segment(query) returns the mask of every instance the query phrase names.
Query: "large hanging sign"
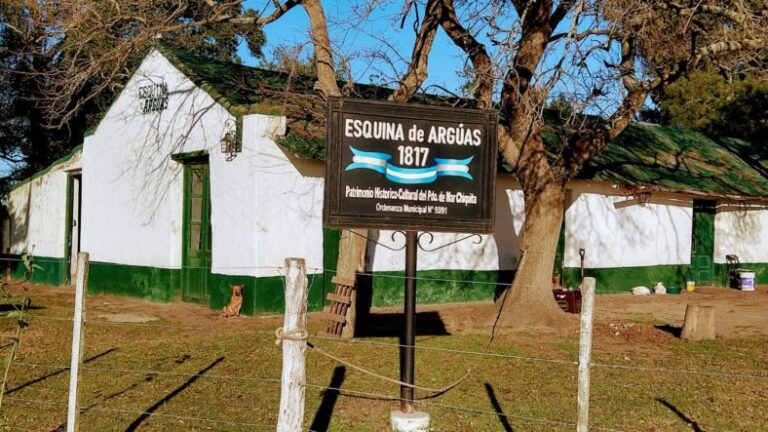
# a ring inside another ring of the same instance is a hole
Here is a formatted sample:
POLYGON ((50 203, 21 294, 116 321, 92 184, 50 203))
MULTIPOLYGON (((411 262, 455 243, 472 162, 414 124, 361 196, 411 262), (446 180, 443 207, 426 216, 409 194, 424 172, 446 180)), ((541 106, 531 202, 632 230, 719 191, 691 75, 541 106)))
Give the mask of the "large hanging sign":
POLYGON ((495 112, 418 105, 331 98, 328 104, 327 146, 324 220, 327 227, 388 228, 408 230, 489 233, 494 229, 494 190, 497 154, 496 129, 498 122, 495 112))

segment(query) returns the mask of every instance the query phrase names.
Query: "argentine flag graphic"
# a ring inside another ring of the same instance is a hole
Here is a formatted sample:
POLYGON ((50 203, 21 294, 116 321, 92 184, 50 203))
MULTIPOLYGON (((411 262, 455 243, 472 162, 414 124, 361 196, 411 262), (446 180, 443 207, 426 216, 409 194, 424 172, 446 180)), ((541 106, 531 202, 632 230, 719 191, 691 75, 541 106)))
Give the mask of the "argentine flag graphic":
POLYGON ((365 152, 350 146, 353 155, 353 162, 347 166, 346 171, 361 169, 372 170, 384 175, 390 181, 400 184, 428 184, 434 182, 440 177, 462 177, 473 181, 473 176, 469 172, 469 165, 474 158, 473 156, 463 159, 434 158, 434 166, 419 168, 409 168, 397 167, 391 163, 392 158, 390 154, 379 152, 365 152))

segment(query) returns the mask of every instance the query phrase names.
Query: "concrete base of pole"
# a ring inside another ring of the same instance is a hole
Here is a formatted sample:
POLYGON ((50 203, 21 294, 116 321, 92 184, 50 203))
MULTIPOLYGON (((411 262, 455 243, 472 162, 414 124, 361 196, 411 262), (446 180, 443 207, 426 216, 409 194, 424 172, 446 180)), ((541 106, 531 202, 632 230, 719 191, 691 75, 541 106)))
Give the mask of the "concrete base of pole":
POLYGON ((428 432, 429 430, 430 415, 424 412, 415 412, 407 414, 397 410, 391 412, 391 417, 390 417, 392 429, 393 432, 428 432))

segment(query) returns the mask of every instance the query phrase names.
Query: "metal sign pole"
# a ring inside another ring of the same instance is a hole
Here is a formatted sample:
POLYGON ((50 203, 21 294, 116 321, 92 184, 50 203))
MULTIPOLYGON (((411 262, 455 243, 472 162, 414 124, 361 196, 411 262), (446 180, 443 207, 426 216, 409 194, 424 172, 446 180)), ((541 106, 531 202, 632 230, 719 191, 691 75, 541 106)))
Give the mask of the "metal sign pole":
MULTIPOLYGON (((401 381, 413 385, 414 381, 415 353, 415 325, 416 291, 417 245, 417 231, 406 231, 406 240, 405 286, 404 307, 404 334, 401 351, 401 381)), ((413 409, 414 391, 413 387, 401 385, 401 412, 406 413, 413 413, 413 409)))

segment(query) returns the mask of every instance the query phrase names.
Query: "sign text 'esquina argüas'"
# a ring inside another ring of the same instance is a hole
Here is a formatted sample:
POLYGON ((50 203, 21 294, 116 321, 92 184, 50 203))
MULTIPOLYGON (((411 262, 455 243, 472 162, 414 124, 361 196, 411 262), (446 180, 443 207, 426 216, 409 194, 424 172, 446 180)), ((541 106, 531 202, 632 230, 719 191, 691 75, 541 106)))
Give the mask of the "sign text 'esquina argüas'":
POLYGON ((326 184, 325 223, 330 227, 392 228, 429 231, 492 232, 494 210, 493 193, 496 165, 496 114, 488 111, 339 99, 330 99, 328 109, 328 146, 326 184))

